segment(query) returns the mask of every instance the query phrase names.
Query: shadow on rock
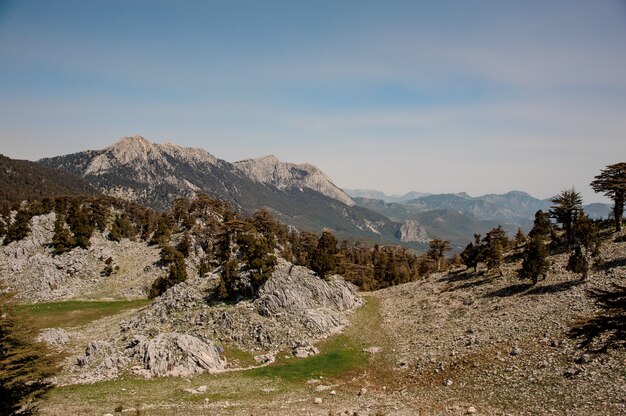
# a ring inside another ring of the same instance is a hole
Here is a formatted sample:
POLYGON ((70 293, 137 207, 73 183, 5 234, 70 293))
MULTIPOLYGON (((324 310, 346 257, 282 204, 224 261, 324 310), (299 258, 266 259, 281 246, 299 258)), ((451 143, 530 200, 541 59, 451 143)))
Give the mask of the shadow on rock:
POLYGON ((522 293, 531 288, 533 285, 529 283, 522 283, 518 284, 514 284, 485 294, 484 297, 490 298, 493 297, 506 297, 511 296, 522 293))
POLYGON ((603 309, 603 313, 573 327, 569 333, 570 337, 579 341, 579 348, 588 350, 594 352, 604 352, 611 348, 626 348, 626 286, 622 286, 614 283, 612 289, 606 290, 592 290, 588 291, 589 296, 595 299, 596 305, 603 309))
POLYGON ((562 292, 570 289, 584 283, 584 280, 574 280, 560 283, 556 283, 551 285, 537 286, 530 290, 523 294, 525 295, 538 295, 554 293, 562 292))

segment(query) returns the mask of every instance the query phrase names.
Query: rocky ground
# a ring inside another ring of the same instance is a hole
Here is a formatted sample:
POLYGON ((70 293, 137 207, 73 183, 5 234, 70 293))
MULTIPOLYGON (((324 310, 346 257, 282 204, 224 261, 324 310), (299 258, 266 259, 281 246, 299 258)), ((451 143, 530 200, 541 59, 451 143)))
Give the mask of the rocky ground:
MULTIPOLYGON (((367 302, 364 308, 352 288, 337 278, 325 283, 306 269, 280 262, 274 277, 264 288, 259 299, 234 305, 222 304, 206 297, 217 280, 212 274, 176 286, 148 307, 115 315, 69 331, 49 330, 41 335, 68 355, 64 374, 57 381, 62 384, 112 380, 85 386, 66 386, 54 391, 42 414, 113 414, 112 402, 121 402, 124 414, 207 414, 240 415, 291 414, 338 415, 450 415, 473 414, 496 415, 626 415, 626 352, 623 347, 599 352, 604 337, 582 349, 570 330, 603 312, 589 293, 626 284, 626 242, 615 241, 612 235, 602 247, 603 265, 593 270, 585 281, 565 270, 567 254, 553 256, 549 277, 533 287, 515 277, 521 261, 513 255, 500 275, 457 269, 414 282, 363 295, 367 302), (246 372, 229 372, 238 363, 224 360, 222 346, 250 351, 258 360, 243 366, 258 367, 276 358, 315 355, 318 349, 333 364, 336 345, 319 340, 341 331, 341 338, 364 353, 368 362, 328 378, 285 381, 278 376, 257 378, 246 372)), ((97 235, 92 240, 92 248, 52 258, 47 242, 51 239, 54 214, 33 219, 38 222, 29 238, 2 248, 0 255, 0 274, 9 287, 21 291, 22 302, 69 299, 135 298, 145 296, 147 287, 162 270, 156 266, 159 251, 135 242, 112 243, 97 235), (109 256, 119 268, 111 277, 100 274, 109 256)))
POLYGON ((93 233, 90 249, 75 248, 71 251, 58 256, 53 256, 51 245, 56 215, 54 212, 46 215, 36 216, 31 220, 31 231, 27 237, 21 240, 0 248, 0 279, 10 289, 16 291, 21 302, 28 303, 74 299, 92 299, 115 298, 132 299, 145 298, 154 279, 159 276, 165 274, 165 270, 155 265, 159 259, 159 248, 155 246, 151 247, 142 242, 136 242, 125 239, 120 242, 109 241, 100 233, 93 233), (114 271, 110 276, 106 276, 103 272, 110 257, 114 271))

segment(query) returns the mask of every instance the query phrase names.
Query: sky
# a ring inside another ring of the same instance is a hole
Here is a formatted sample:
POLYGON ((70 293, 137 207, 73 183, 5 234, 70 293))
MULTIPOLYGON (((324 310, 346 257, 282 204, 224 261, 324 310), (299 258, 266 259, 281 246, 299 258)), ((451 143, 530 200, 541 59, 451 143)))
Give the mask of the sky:
POLYGON ((456 1, 314 1, 171 1, 95 0, 59 1, 0 0, 0 154, 28 160, 106 147, 122 137, 137 134, 155 142, 202 148, 229 162, 273 153, 283 161, 312 163, 326 172, 339 187, 382 190, 391 195, 414 191, 434 193, 461 192, 477 195, 522 190, 542 199, 574 186, 588 202, 606 201, 589 188, 589 183, 604 166, 626 160, 626 0, 456 1))

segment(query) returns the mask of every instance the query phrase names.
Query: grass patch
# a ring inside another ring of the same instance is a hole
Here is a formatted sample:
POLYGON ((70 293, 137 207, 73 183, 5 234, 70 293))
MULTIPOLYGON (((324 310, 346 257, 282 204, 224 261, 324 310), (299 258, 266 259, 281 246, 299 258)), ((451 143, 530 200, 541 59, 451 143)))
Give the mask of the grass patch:
POLYGON ((17 309, 22 312, 28 313, 33 319, 35 326, 40 329, 44 328, 57 327, 66 328, 80 326, 102 318, 120 313, 126 310, 137 308, 148 305, 150 301, 146 299, 141 299, 137 300, 94 301, 69 301, 61 302, 41 303, 29 305, 19 305, 17 309))
POLYGON ((229 366, 241 368, 258 365, 254 358, 254 356, 252 353, 231 347, 227 346, 223 346, 225 350, 220 355, 226 359, 229 366))
POLYGON ((318 355, 302 359, 291 358, 287 359, 283 358, 279 360, 276 364, 252 370, 246 374, 253 377, 279 378, 285 381, 292 382, 298 382, 305 381, 312 378, 327 377, 335 377, 347 372, 363 366, 367 363, 367 358, 354 340, 344 335, 337 335, 320 346, 322 352, 318 355))

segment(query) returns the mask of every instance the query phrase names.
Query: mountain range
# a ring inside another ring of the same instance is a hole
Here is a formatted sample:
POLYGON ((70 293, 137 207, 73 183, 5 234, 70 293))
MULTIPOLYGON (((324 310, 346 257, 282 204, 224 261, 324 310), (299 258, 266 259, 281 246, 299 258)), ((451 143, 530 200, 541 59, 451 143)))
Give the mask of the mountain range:
POLYGON ((177 197, 190 197, 197 193, 203 193, 228 201, 239 211, 250 214, 260 209, 267 209, 281 221, 304 230, 318 232, 328 228, 343 238, 358 238, 385 243, 402 243, 415 246, 426 243, 403 233, 403 222, 395 222, 376 212, 356 205, 350 197, 333 183, 326 174, 311 164, 283 163, 274 156, 269 156, 232 163, 217 158, 203 149, 181 147, 171 144, 155 144, 138 135, 124 138, 102 150, 91 150, 39 160, 40 164, 72 173, 81 177, 95 188, 107 194, 140 203, 159 210, 166 210, 177 197))
MULTIPOLYGON (((303 230, 317 232, 328 229, 341 238, 360 239, 383 244, 400 244, 419 250, 426 248, 432 238, 448 239, 457 251, 474 238, 475 233, 483 234, 501 224, 511 235, 519 228, 530 230, 535 211, 550 209, 550 199, 537 199, 522 191, 472 197, 465 193, 431 194, 416 192, 390 196, 375 190, 342 190, 320 169, 308 163, 300 164, 284 162, 272 155, 230 163, 216 157, 203 149, 153 143, 140 136, 129 136, 124 138, 101 150, 91 150, 38 160, 38 163, 19 161, 14 163, 29 163, 46 173, 37 173, 38 177, 55 177, 50 168, 65 171, 57 174, 58 180, 72 184, 76 192, 99 192, 129 200, 160 210, 167 210, 177 197, 189 197, 201 192, 228 201, 240 212, 250 214, 260 209, 267 209, 280 221, 303 230)), ((585 205, 585 211, 594 218, 606 217, 611 207, 606 204, 585 205)))

